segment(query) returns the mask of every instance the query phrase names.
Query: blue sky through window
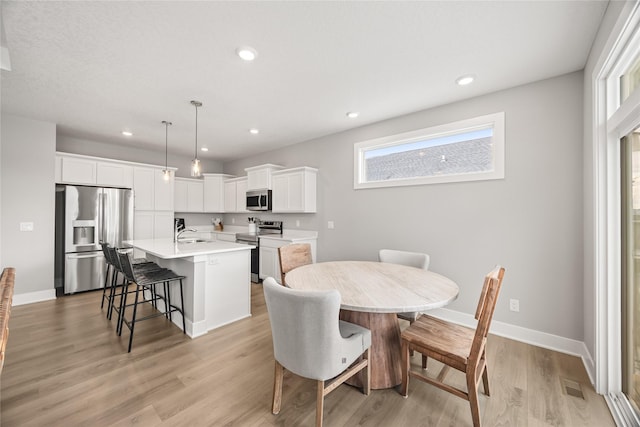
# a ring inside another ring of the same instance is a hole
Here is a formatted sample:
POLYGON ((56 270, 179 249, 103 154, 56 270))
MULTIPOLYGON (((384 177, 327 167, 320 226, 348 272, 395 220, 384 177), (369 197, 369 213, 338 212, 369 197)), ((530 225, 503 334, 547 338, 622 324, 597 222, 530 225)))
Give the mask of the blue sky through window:
POLYGON ((408 151, 425 148, 471 140, 484 138, 493 136, 493 128, 492 127, 471 131, 438 137, 407 143, 365 151, 364 156, 364 160, 395 153, 408 151))

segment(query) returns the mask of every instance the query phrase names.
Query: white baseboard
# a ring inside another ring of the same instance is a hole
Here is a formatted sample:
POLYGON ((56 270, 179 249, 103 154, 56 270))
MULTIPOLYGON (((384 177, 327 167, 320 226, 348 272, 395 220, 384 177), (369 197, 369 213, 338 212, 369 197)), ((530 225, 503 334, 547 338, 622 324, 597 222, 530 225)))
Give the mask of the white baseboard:
POLYGON ((50 290, 46 290, 26 293, 18 294, 14 294, 12 301, 12 306, 16 306, 56 299, 56 292, 54 288, 50 290))
MULTIPOLYGON (((595 372, 595 368, 593 360, 584 342, 571 339, 510 324, 494 320, 491 324, 490 333, 496 335, 522 342, 540 347, 545 348, 580 357, 582 360, 588 375, 592 384, 594 384, 595 372)), ((473 315, 443 308, 430 310, 428 314, 450 322, 469 327, 475 328, 476 321, 473 315)))

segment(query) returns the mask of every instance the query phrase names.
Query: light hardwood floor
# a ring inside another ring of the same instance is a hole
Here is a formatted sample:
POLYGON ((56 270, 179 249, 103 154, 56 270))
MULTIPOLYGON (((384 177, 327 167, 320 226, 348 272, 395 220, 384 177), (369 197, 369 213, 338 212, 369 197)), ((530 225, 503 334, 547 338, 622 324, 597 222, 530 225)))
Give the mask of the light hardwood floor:
MULTIPOLYGON (((271 415, 270 408, 274 365, 269 322, 260 285, 252 284, 252 317, 215 330, 192 341, 162 317, 137 324, 132 353, 126 353, 128 330, 119 339, 99 308, 101 292, 91 292, 25 306, 13 307, 6 361, 1 377, 0 422, 2 426, 267 426, 312 426, 315 418, 315 382, 285 373, 282 409, 278 416, 271 415)), ((578 358, 491 335, 488 347, 488 362, 492 396, 479 395, 483 426, 614 426, 604 399, 595 393, 578 358), (562 378, 580 383, 585 399, 569 396, 562 391, 562 378)), ((472 426, 468 402, 419 381, 411 381, 407 400, 393 390, 373 390, 368 397, 349 385, 342 385, 325 399, 325 426, 472 426)), ((448 377, 462 385, 465 377, 452 372, 448 377)), ((438 363, 432 360, 430 370, 437 372, 438 363)), ((416 353, 412 363, 421 363, 416 353)))

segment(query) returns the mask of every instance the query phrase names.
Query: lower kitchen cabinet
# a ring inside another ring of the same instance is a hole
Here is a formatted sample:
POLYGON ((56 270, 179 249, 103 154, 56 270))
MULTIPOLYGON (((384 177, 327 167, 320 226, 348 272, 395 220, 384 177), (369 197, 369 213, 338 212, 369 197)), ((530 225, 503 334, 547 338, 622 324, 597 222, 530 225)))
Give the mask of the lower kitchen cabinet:
POLYGON ((261 237, 259 247, 259 275, 260 279, 264 279, 268 277, 273 277, 279 284, 281 281, 281 275, 279 261, 278 248, 293 243, 309 243, 311 248, 313 263, 316 259, 316 238, 302 239, 288 239, 279 237, 273 238, 265 237, 261 237))

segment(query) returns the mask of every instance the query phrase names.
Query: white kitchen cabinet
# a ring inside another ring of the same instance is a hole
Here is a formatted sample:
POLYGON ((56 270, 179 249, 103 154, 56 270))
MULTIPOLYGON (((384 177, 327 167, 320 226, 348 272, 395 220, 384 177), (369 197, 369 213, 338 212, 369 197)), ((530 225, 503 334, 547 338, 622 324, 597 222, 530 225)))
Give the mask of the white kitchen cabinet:
MULTIPOLYGON (((162 238, 173 238, 174 214, 170 211, 135 211, 134 216, 134 231, 133 235, 135 240, 162 238)), ((134 257, 142 257, 145 255, 139 251, 134 251, 134 257)))
POLYGON ((259 247, 259 275, 260 279, 264 279, 268 277, 273 277, 279 284, 281 281, 281 275, 279 261, 279 257, 277 248, 293 243, 309 243, 311 246, 312 260, 316 263, 316 238, 309 238, 292 240, 284 238, 277 238, 261 237, 259 247))
POLYGON ((128 188, 133 188, 133 167, 127 164, 112 162, 96 161, 96 184, 101 185, 128 188))
POLYGON ((247 184, 248 180, 246 176, 239 178, 227 179, 224 183, 224 194, 225 212, 238 212, 240 213, 247 212, 246 207, 246 198, 247 184))
POLYGON ((160 238, 174 238, 174 213, 171 211, 155 211, 153 221, 153 237, 157 239, 160 238))
POLYGON ((300 167, 273 172, 272 175, 272 183, 273 187, 272 192, 273 201, 272 210, 275 213, 315 213, 317 193, 316 187, 317 175, 317 169, 306 167, 300 167))
POLYGON ((285 168, 279 165, 269 164, 265 164, 257 166, 254 167, 246 168, 248 182, 247 186, 247 190, 268 189, 272 188, 271 174, 275 171, 281 170, 285 168))
POLYGON ((220 174, 203 174, 204 188, 203 198, 204 212, 221 213, 226 211, 225 180, 233 177, 232 175, 220 174))
POLYGON ((180 178, 176 178, 174 185, 174 212, 187 212, 188 207, 187 186, 187 181, 180 178))
POLYGON ((135 201, 135 210, 151 211, 155 210, 154 200, 155 190, 154 188, 155 184, 155 178, 154 169, 143 167, 135 167, 133 170, 133 185, 135 201))
POLYGON ((202 180, 198 179, 180 178, 175 178, 174 203, 174 210, 177 212, 191 213, 189 212, 204 212, 204 202, 203 198, 204 190, 204 184, 202 180))
POLYGON ((279 283, 281 282, 280 275, 281 277, 277 248, 263 246, 259 246, 259 275, 260 279, 264 279, 268 277, 273 277, 279 283))
POLYGON ((133 185, 135 200, 135 210, 163 211, 173 211, 174 178, 165 181, 162 170, 158 168, 144 167, 133 167, 133 185))
POLYGON ((96 172, 97 164, 96 160, 91 159, 63 156, 61 159, 61 182, 66 183, 96 185, 97 170, 96 172))
POLYGON ((159 169, 154 169, 154 209, 157 211, 169 211, 173 212, 174 208, 174 175, 172 171, 170 173, 170 178, 165 181, 163 170, 159 169))

